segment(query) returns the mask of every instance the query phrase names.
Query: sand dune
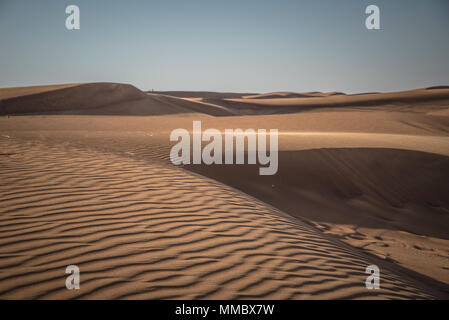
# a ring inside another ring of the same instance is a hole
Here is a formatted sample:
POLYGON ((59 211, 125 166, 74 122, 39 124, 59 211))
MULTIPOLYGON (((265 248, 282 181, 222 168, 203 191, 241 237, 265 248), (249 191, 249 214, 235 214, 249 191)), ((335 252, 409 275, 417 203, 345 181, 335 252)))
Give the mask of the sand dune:
MULTIPOLYGON (((0 108, 1 114, 16 114, 53 112, 73 110, 97 108, 126 101, 130 101, 142 99, 145 95, 139 90, 129 85, 106 83, 99 83, 95 84, 83 84, 60 88, 58 87, 53 90, 47 90, 40 92, 7 98, 0 101, 0 108)), ((22 87, 17 90, 22 93, 22 87)))
POLYGON ((202 104, 159 95, 148 95, 130 85, 111 83, 89 83, 69 85, 0 89, 0 114, 6 115, 19 114, 76 114, 93 115, 97 114, 108 115, 154 115, 199 112, 218 116, 231 114, 221 107, 213 108, 205 108, 202 104))
POLYGON ((448 89, 443 86, 388 94, 339 95, 310 92, 314 97, 278 98, 270 93, 262 98, 231 98, 202 92, 198 97, 142 92, 131 86, 116 84, 85 84, 66 87, 0 89, 1 114, 11 114, 0 118, 0 298, 100 298, 211 298, 230 299, 253 298, 297 299, 308 298, 447 298, 449 293, 449 222, 448 218, 449 144, 448 89), (171 130, 178 128, 192 129, 192 120, 201 120, 204 129, 249 128, 279 129, 280 165, 275 176, 258 176, 258 165, 174 167, 169 161, 171 130), (365 288, 365 266, 375 263, 382 269, 381 291, 370 291, 365 288), (81 291, 65 290, 65 266, 76 263, 81 269, 81 291))
POLYGON ((371 92, 356 94, 346 94, 339 92, 306 92, 302 93, 286 92, 277 92, 262 94, 237 94, 237 97, 226 94, 213 93, 209 94, 205 94, 193 92, 165 92, 164 95, 172 95, 193 101, 206 103, 215 106, 220 106, 227 109, 233 115, 254 115, 273 114, 294 113, 326 108, 347 107, 365 107, 394 106, 398 108, 404 106, 422 104, 437 104, 446 106, 449 101, 449 90, 446 85, 398 92, 385 93, 371 92))
POLYGON ((247 99, 267 99, 288 98, 293 98, 318 97, 322 97, 338 95, 344 95, 344 93, 336 92, 307 92, 303 93, 285 92, 275 92, 271 93, 262 94, 254 95, 247 95, 240 98, 247 99))
POLYGON ((443 293, 419 284, 385 264, 381 290, 369 291, 364 288, 364 268, 374 260, 324 236, 309 226, 226 186, 179 169, 92 151, 61 146, 49 146, 3 138, 0 142, 4 153, 0 156, 2 181, 7 185, 2 185, 0 239, 2 258, 0 264, 0 298, 101 298, 224 298, 431 298, 443 293), (82 269, 82 290, 69 292, 64 286, 64 270, 68 264, 76 264, 82 269))
POLYGON ((317 109, 356 106, 364 107, 388 105, 426 104, 432 101, 441 101, 445 106, 449 100, 449 89, 440 88, 442 89, 420 89, 401 92, 385 93, 375 93, 357 94, 349 95, 332 93, 328 95, 324 94, 320 95, 302 95, 298 97, 289 96, 285 97, 275 94, 263 95, 255 98, 225 99, 203 99, 203 101, 212 103, 224 106, 240 114, 266 114, 287 113, 302 112, 317 109))
POLYGON ((182 98, 199 98, 207 99, 209 98, 214 99, 237 98, 241 98, 250 95, 254 95, 254 93, 242 93, 220 92, 198 91, 149 91, 146 93, 156 94, 160 94, 165 95, 182 98))
POLYGON ((299 98, 281 98, 259 99, 256 101, 252 101, 252 99, 226 99, 230 101, 250 104, 253 103, 262 106, 292 107, 296 106, 303 107, 327 107, 346 106, 357 105, 361 106, 366 105, 382 105, 394 103, 414 103, 422 101, 437 100, 449 100, 449 89, 444 88, 436 89, 426 88, 400 92, 384 93, 372 93, 348 95, 332 95, 319 97, 299 98))
POLYGON ((400 106, 406 104, 427 103, 435 101, 446 106, 449 99, 449 90, 445 86, 390 93, 372 93, 348 95, 335 92, 324 93, 312 92, 302 94, 283 92, 258 95, 204 92, 179 92, 145 93, 130 85, 111 83, 88 83, 86 84, 77 84, 0 89, 0 115, 22 114, 80 114, 91 115, 95 114, 110 115, 157 115, 183 113, 201 113, 218 116, 276 114, 302 112, 319 108, 329 108, 355 106, 379 106, 393 104, 400 106))

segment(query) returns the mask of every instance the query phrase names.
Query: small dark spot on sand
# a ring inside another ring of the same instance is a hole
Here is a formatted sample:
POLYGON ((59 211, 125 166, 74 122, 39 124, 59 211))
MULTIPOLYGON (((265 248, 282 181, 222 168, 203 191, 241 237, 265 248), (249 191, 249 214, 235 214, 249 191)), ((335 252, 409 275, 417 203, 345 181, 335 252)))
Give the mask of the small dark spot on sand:
POLYGON ((441 206, 437 203, 429 201, 426 201, 426 204, 431 207, 438 208, 436 207, 440 207, 441 206))

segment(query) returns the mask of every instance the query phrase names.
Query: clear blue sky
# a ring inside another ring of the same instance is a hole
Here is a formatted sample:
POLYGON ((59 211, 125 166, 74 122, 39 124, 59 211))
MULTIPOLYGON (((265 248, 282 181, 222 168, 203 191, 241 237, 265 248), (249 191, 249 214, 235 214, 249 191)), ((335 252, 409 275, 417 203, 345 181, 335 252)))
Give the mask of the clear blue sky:
POLYGON ((445 84, 449 86, 449 0, 339 0, 310 0, 304 1, 284 0, 183 0, 137 1, 127 0, 0 0, 0 87, 79 82, 104 81, 130 83, 144 90, 201 90, 247 92, 287 91, 342 91, 347 92, 390 91, 445 84), (65 7, 71 4, 79 5, 81 13, 81 30, 69 31, 65 28, 65 7), (365 7, 371 4, 379 5, 381 12, 381 30, 375 31, 365 29, 365 7))

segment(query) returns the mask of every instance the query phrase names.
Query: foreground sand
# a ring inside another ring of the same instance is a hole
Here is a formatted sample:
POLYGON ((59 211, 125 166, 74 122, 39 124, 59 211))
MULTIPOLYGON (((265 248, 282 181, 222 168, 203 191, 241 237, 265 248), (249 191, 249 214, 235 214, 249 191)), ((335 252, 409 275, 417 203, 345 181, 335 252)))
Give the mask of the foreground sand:
MULTIPOLYGON (((390 105, 320 108, 298 113, 255 116, 214 117, 238 112, 223 105, 215 105, 152 94, 125 99, 131 93, 124 89, 114 104, 75 110, 68 100, 62 115, 35 115, 0 117, 1 170, 0 205, 0 298, 355 298, 447 298, 449 279, 449 187, 449 115, 446 101, 433 99, 390 105), (199 166, 175 167, 168 162, 170 146, 168 134, 177 127, 191 129, 192 120, 202 120, 204 128, 279 128, 280 162, 278 175, 263 178, 257 174, 258 166, 199 166), (78 263, 82 274, 82 290, 74 292, 65 289, 65 266, 78 263), (365 288, 365 267, 376 263, 381 269, 381 291, 370 291, 365 288)), ((3 105, 21 105, 20 98, 16 96, 3 105)), ((49 92, 35 100, 41 103, 53 98, 49 92)), ((241 98, 248 100, 277 100, 264 96, 241 98)))
POLYGON ((327 238, 312 228, 250 197, 216 182, 174 168, 95 151, 59 146, 48 147, 34 142, 25 142, 3 137, 1 144, 3 152, 1 160, 2 175, 1 258, 0 298, 209 298, 354 298, 373 297, 396 298, 432 298, 432 290, 382 267, 382 290, 371 292, 364 288, 365 268, 374 261, 327 238), (82 290, 69 292, 64 286, 66 265, 76 264, 82 269, 82 290))

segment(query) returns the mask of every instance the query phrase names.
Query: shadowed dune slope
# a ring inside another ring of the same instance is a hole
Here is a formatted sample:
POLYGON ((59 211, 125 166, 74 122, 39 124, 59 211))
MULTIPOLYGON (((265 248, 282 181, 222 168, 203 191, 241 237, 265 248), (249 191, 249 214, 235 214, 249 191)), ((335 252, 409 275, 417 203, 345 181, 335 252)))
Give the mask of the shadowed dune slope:
POLYGON ((344 95, 344 93, 336 92, 306 92, 302 93, 286 92, 272 92, 274 93, 270 93, 255 95, 250 95, 244 96, 241 98, 248 99, 265 99, 286 98, 294 98, 315 97, 321 97, 337 95, 344 95))
POLYGON ((166 95, 158 94, 150 94, 149 92, 148 96, 157 99, 162 100, 166 103, 174 107, 182 107, 186 113, 201 113, 213 116, 230 116, 234 115, 232 111, 222 106, 218 105, 210 104, 202 102, 202 99, 197 101, 183 98, 174 97, 166 95))
POLYGON ((2 137, 0 143, 3 152, 0 158, 0 250, 0 299, 30 298, 53 299, 79 298, 92 299, 139 298, 211 298, 219 299, 264 298, 286 299, 291 298, 422 298, 445 297, 445 293, 428 287, 384 263, 364 255, 341 243, 334 241, 308 225, 229 187, 178 168, 67 145, 45 145, 39 142, 23 141, 2 137), (365 268, 374 262, 380 266, 382 273, 382 285, 380 290, 366 290, 365 285, 365 268), (66 290, 65 285, 65 267, 72 264, 80 266, 82 282, 80 290, 66 290))
POLYGON ((255 93, 242 93, 220 92, 198 91, 147 91, 147 93, 161 94, 175 97, 184 98, 205 98, 203 99, 212 98, 218 99, 233 98, 241 98, 248 95, 255 95, 255 93))
POLYGON ((46 91, 3 99, 0 102, 0 113, 2 114, 48 113, 73 110, 88 109, 93 109, 124 102, 138 100, 146 97, 141 91, 131 85, 108 83, 89 83, 60 88, 56 87, 54 90, 46 91))
POLYGON ((449 245, 449 157, 435 154, 406 150, 374 148, 342 148, 279 152, 279 170, 275 176, 259 176, 258 165, 217 165, 187 166, 190 170, 212 178, 250 194, 298 218, 305 218, 324 231, 337 236, 351 245, 363 248, 383 258, 388 258, 428 276, 449 283, 448 263, 449 253, 447 249, 449 245))

